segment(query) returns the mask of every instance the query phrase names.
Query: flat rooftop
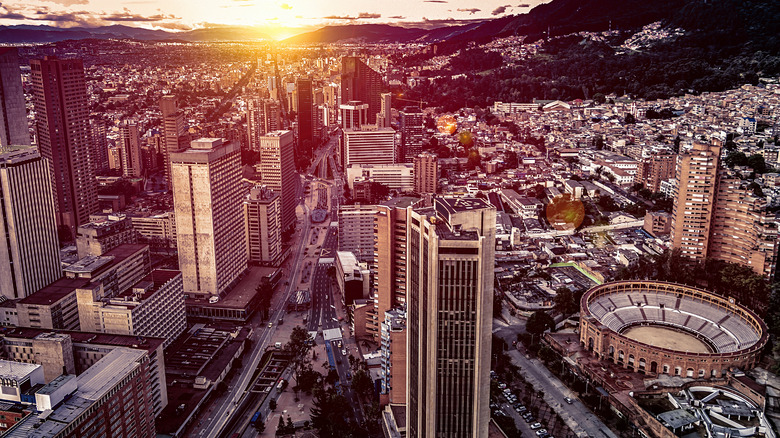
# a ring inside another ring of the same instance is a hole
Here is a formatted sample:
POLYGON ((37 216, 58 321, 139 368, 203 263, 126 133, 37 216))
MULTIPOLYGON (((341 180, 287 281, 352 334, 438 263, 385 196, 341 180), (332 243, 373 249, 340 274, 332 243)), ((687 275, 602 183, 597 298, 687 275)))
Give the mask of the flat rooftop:
POLYGON ((0 329, 0 336, 11 339, 15 338, 20 339, 26 339, 30 340, 35 339, 51 338, 66 335, 70 336, 73 344, 83 344, 104 345, 120 347, 138 348, 142 348, 151 353, 164 343, 165 339, 152 337, 141 337, 129 335, 84 332, 80 331, 57 330, 56 332, 49 329, 13 327, 4 327, 0 329))
MULTIPOLYGON (((160 269, 153 271, 130 288, 116 295, 113 299, 109 300, 114 305, 124 303, 118 303, 114 301, 137 296, 134 292, 135 289, 149 285, 142 294, 138 294, 136 304, 140 304, 149 298, 159 290, 164 285, 182 273, 176 270, 168 270, 160 269)), ((134 302, 130 301, 127 303, 131 304, 134 302)))
POLYGON ((90 281, 88 278, 62 278, 20 300, 18 304, 31 305, 51 305, 61 300, 70 294, 74 292, 75 289, 86 286, 90 281))
POLYGON ((18 381, 23 379, 28 376, 42 365, 31 364, 20 362, 4 360, 0 360, 0 378, 18 381))
POLYGON ((412 206, 421 200, 415 197, 407 196, 402 196, 400 197, 394 198, 390 200, 382 202, 380 205, 387 206, 393 208, 406 208, 412 206))

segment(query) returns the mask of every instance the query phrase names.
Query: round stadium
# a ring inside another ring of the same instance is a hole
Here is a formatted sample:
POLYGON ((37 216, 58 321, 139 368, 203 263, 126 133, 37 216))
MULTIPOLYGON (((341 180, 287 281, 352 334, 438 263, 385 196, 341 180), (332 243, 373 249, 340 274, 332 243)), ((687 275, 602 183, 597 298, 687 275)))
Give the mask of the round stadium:
POLYGON ((749 369, 755 366, 768 339, 767 328, 764 322, 752 311, 735 303, 733 299, 719 296, 703 290, 677 284, 652 281, 621 281, 608 283, 590 289, 581 299, 581 323, 579 336, 581 345, 597 357, 635 371, 647 374, 664 374, 695 378, 721 377, 731 368, 749 369))

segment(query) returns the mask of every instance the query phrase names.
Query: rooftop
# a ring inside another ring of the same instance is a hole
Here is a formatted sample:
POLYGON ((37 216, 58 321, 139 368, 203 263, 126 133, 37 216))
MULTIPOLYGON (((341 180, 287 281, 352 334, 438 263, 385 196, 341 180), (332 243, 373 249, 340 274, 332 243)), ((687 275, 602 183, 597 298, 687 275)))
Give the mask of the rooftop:
POLYGON ((148 337, 140 337, 128 335, 59 330, 55 332, 49 329, 13 327, 4 327, 0 329, 0 336, 7 338, 27 339, 30 340, 35 339, 52 338, 66 336, 70 336, 73 345, 80 344, 106 345, 120 347, 142 348, 151 353, 166 341, 162 338, 148 337))
POLYGON ((110 300, 112 304, 125 304, 117 301, 125 300, 129 303, 141 303, 153 295, 163 286, 181 274, 181 271, 157 269, 153 271, 127 290, 118 294, 110 300))
POLYGON ((59 301, 75 291, 76 288, 84 287, 89 283, 89 279, 81 278, 62 278, 20 300, 18 304, 29 305, 50 305, 59 301))
POLYGON ((414 205, 421 200, 415 197, 405 196, 401 196, 399 197, 393 198, 387 201, 382 202, 381 205, 393 208, 406 208, 414 205))
POLYGON ((41 367, 41 365, 5 360, 0 360, 0 378, 18 381, 23 379, 32 373, 37 369, 41 367))

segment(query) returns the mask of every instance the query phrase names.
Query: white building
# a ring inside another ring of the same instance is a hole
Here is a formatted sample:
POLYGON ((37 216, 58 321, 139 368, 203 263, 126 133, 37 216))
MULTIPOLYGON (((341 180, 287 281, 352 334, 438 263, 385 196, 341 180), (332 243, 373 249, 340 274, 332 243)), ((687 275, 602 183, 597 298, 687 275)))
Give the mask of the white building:
POLYGON ((354 190, 354 181, 359 179, 366 178, 382 184, 391 189, 401 192, 409 192, 414 190, 415 175, 414 172, 414 164, 403 163, 401 164, 369 165, 352 165, 347 168, 347 183, 349 184, 350 190, 354 190))
POLYGON ((369 126, 363 126, 360 130, 350 129, 344 129, 343 151, 342 155, 344 168, 348 167, 354 164, 393 164, 397 162, 396 140, 395 142, 396 132, 391 128, 377 128, 369 126))
POLYGON ((294 137, 292 131, 271 131, 260 138, 260 150, 261 154, 260 165, 261 183, 281 196, 281 226, 282 232, 295 226, 296 218, 295 208, 297 204, 296 195, 296 180, 298 176, 295 167, 294 137))

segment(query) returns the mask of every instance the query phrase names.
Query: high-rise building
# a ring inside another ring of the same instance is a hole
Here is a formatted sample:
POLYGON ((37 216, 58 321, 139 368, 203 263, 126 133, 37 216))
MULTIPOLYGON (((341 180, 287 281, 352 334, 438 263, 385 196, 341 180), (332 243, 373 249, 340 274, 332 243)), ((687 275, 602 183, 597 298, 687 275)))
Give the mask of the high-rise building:
POLYGON ((48 160, 51 168, 55 207, 58 214, 58 225, 66 225, 74 235, 78 225, 89 221, 89 215, 98 210, 97 186, 92 158, 91 132, 88 117, 88 101, 82 60, 73 59, 61 60, 50 56, 43 59, 31 60, 31 74, 34 93, 33 98, 35 106, 39 150, 42 156, 48 160))
POLYGON ((434 194, 438 192, 438 182, 439 178, 438 163, 438 159, 433 155, 428 153, 424 153, 414 158, 414 176, 415 178, 414 191, 420 194, 434 194))
POLYGON ((185 294, 220 295, 234 283, 247 267, 247 257, 242 208, 240 150, 238 143, 227 143, 217 138, 203 138, 192 142, 189 149, 171 154, 171 168, 173 179, 174 208, 176 221, 179 267, 182 272, 185 294))
POLYGON ((172 153, 178 152, 186 148, 188 144, 188 138, 183 113, 178 109, 176 97, 172 95, 161 96, 160 105, 163 121, 163 135, 164 139, 161 154, 164 160, 165 176, 169 190, 172 189, 171 162, 170 157, 172 153))
POLYGON ((120 154, 122 165, 123 176, 128 177, 141 177, 144 171, 141 153, 141 142, 138 125, 136 122, 125 121, 120 127, 120 154))
POLYGON ((343 205, 339 206, 338 217, 338 230, 339 234, 338 245, 339 251, 355 253, 358 262, 373 262, 374 254, 374 221, 377 210, 375 205, 343 205))
POLYGON ((713 259, 735 263, 750 267, 756 273, 770 278, 774 278, 778 248, 778 225, 773 214, 767 212, 767 199, 755 193, 749 182, 742 179, 727 169, 721 167, 717 181, 717 189, 712 220, 710 228, 710 238, 708 256, 713 259))
POLYGON ((281 199, 281 230, 285 231, 295 226, 296 218, 295 210, 297 205, 296 194, 296 188, 298 177, 295 167, 295 157, 293 135, 291 131, 271 131, 261 138, 261 157, 260 161, 261 167, 261 183, 279 194, 281 199))
POLYGON ((418 107, 408 106, 399 112, 400 118, 401 142, 401 154, 404 162, 413 162, 413 159, 422 152, 423 139, 425 130, 424 125, 424 118, 423 113, 418 107))
POLYGON ((393 309, 405 307, 407 300, 407 223, 408 210, 418 202, 419 198, 407 197, 398 197, 375 206, 374 229, 373 270, 373 310, 369 311, 366 331, 375 341, 379 341, 381 325, 385 314, 393 309))
POLYGON ((345 129, 343 135, 343 150, 342 155, 343 167, 346 168, 354 164, 393 164, 397 162, 395 135, 395 131, 391 128, 374 128, 363 126, 360 130, 349 129, 345 129))
POLYGON ((0 148, 11 146, 30 146, 30 140, 25 103, 21 79, 21 74, 17 47, 2 47, 0 53, 0 148))
POLYGON ((0 237, 0 293, 10 299, 23 298, 53 282, 62 276, 55 213, 53 200, 50 168, 46 160, 42 158, 35 148, 25 147, 18 150, 0 154, 0 229, 5 230, 0 237))
POLYGON ((406 404, 406 376, 407 345, 406 312, 400 309, 395 309, 385 312, 381 326, 380 350, 381 354, 380 389, 380 404, 406 404))
POLYGON ((348 129, 359 130, 363 125, 367 125, 368 104, 357 101, 351 101, 340 105, 341 121, 341 125, 342 129, 348 129))
POLYGON ((314 106, 312 88, 312 81, 308 78, 298 78, 296 82, 296 90, 298 130, 298 153, 308 157, 312 155, 314 136, 314 106))
POLYGON ((123 214, 111 214, 79 226, 76 243, 79 259, 89 256, 100 256, 109 251, 123 244, 135 244, 137 241, 137 236, 132 223, 131 219, 123 214))
POLYGON ((381 94, 384 90, 385 86, 381 75, 370 67, 357 57, 352 57, 346 56, 342 58, 341 67, 341 102, 357 101, 361 101, 368 104, 368 124, 376 124, 377 115, 381 109, 381 94))
POLYGON ((96 173, 109 169, 107 127, 105 121, 98 119, 90 119, 90 126, 93 160, 96 173))
POLYGON ((263 265, 279 266, 282 260, 281 227, 281 199, 279 195, 261 185, 252 188, 244 203, 244 211, 248 258, 248 262, 263 265))
POLYGON ((411 438, 432 437, 465 437, 484 438, 488 437, 491 339, 493 296, 496 209, 484 200, 476 198, 436 198, 433 207, 411 210, 408 224, 407 319, 408 340, 407 347, 407 436, 411 438))
POLYGON ((377 121, 377 127, 381 128, 384 127, 391 127, 391 93, 382 93, 380 96, 381 105, 380 106, 380 112, 377 121))
POLYGON ((677 158, 677 154, 654 154, 649 157, 642 159, 638 168, 638 173, 636 177, 637 181, 642 183, 645 187, 655 193, 659 191, 661 182, 675 177, 677 158))
POLYGON ((253 98, 248 100, 247 121, 248 149, 255 151, 260 151, 260 138, 268 132, 279 130, 281 126, 279 102, 273 99, 267 99, 253 98))
POLYGON ((695 259, 705 259, 708 253, 708 245, 712 215, 716 194, 716 184, 721 148, 715 145, 709 145, 696 142, 688 153, 681 155, 677 163, 676 175, 678 183, 673 197, 676 201, 673 206, 672 241, 673 247, 681 250, 683 256, 695 259))

